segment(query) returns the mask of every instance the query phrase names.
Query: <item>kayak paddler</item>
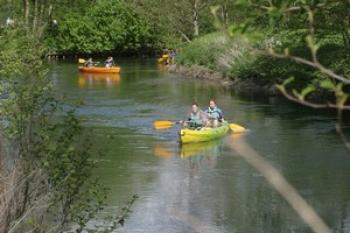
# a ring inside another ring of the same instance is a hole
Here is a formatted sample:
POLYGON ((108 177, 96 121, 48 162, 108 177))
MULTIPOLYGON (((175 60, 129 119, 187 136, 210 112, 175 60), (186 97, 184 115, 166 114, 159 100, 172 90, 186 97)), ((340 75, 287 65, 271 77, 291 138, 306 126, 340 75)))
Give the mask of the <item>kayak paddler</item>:
POLYGON ((92 58, 89 58, 84 64, 85 67, 93 67, 94 66, 94 62, 93 62, 92 58))
POLYGON ((205 113, 209 119, 208 124, 208 126, 217 127, 219 126, 219 123, 224 121, 223 114, 222 110, 221 109, 217 107, 215 100, 211 99, 209 102, 209 106, 205 111, 205 113))
POLYGON ((114 66, 114 61, 113 57, 109 56, 105 62, 105 66, 106 68, 110 68, 114 66))
POLYGON ((189 114, 189 116, 188 121, 180 121, 181 124, 186 127, 195 128, 199 128, 204 127, 202 126, 206 124, 207 119, 204 113, 200 110, 198 105, 197 103, 193 103, 191 107, 191 111, 189 114))

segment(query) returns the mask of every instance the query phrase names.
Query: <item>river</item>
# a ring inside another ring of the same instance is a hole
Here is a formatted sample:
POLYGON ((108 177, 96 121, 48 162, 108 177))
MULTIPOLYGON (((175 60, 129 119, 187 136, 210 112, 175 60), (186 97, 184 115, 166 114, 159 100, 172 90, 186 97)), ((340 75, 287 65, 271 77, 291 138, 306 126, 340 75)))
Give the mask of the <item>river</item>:
POLYGON ((122 68, 122 75, 106 76, 78 75, 76 63, 63 62, 50 64, 50 76, 55 82, 57 90, 72 100, 82 100, 85 104, 77 109, 77 114, 87 128, 91 129, 91 138, 99 148, 102 154, 101 161, 96 172, 105 186, 110 189, 105 213, 114 214, 136 193, 139 197, 133 206, 131 215, 117 232, 134 233, 182 233, 209 232, 216 233, 245 232, 268 233, 311 232, 284 199, 268 184, 264 178, 227 146, 228 140, 223 140, 182 147, 178 144, 178 127, 158 131, 153 128, 153 121, 160 119, 181 120, 185 117, 192 102, 196 100, 203 108, 211 97, 215 98, 225 114, 225 118, 249 128, 249 132, 245 136, 245 141, 274 165, 312 206, 335 232, 350 232, 350 152, 346 150, 334 128, 336 120, 334 114, 318 112, 283 101, 265 97, 240 97, 216 83, 190 79, 167 73, 163 67, 156 64, 154 60, 138 60, 126 59, 119 62, 122 68))

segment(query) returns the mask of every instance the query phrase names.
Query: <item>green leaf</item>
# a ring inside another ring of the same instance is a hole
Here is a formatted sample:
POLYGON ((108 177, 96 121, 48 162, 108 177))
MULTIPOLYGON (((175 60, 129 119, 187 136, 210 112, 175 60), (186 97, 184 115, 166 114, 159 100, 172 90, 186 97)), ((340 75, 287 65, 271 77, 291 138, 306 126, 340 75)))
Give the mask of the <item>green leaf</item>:
POLYGON ((348 99, 349 95, 348 94, 344 94, 340 96, 337 98, 337 105, 339 108, 343 108, 346 103, 346 102, 348 99))
POLYGON ((275 86, 280 92, 285 93, 286 92, 285 87, 285 86, 278 84, 275 85, 275 86))
POLYGON ((331 91, 335 90, 335 86, 333 82, 329 79, 325 79, 319 82, 320 87, 331 91))
POLYGON ((335 95, 338 96, 342 96, 344 94, 343 89, 343 85, 345 84, 341 83, 338 83, 335 87, 335 95))
POLYGON ((316 88, 312 85, 310 85, 306 87, 301 91, 300 95, 302 99, 303 100, 304 100, 306 96, 316 90, 316 88))
POLYGON ((294 76, 292 76, 287 79, 283 81, 282 85, 285 86, 295 81, 295 80, 294 76))
POLYGON ((293 89, 292 92, 295 97, 300 100, 303 101, 303 99, 299 92, 295 89, 293 89))

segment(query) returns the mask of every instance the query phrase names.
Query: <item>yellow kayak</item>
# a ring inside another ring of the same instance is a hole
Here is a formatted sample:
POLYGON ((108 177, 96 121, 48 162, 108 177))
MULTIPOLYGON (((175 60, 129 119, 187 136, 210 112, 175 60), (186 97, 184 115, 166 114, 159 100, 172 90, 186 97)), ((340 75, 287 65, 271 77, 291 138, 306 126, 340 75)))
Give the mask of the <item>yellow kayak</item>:
POLYGON ((166 60, 162 58, 158 58, 158 63, 164 63, 165 61, 166 60))
POLYGON ((181 143, 185 143, 202 142, 209 141, 220 138, 224 136, 229 132, 230 128, 228 122, 224 121, 221 125, 221 126, 215 128, 209 127, 205 127, 198 129, 188 129, 190 128, 181 129, 180 134, 180 139, 181 143))
POLYGON ((162 56, 162 57, 158 59, 158 63, 166 63, 168 61, 169 55, 165 54, 163 55, 162 56))

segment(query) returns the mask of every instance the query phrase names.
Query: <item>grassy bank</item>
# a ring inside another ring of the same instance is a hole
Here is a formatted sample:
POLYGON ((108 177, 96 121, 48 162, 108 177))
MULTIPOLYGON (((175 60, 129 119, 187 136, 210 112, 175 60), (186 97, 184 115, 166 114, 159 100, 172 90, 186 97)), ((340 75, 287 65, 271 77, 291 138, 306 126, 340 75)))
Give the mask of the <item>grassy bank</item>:
MULTIPOLYGON (((305 45, 305 41, 299 38, 305 38, 305 31, 300 30, 292 33, 282 32, 278 34, 270 35, 253 43, 248 42, 240 37, 232 37, 219 33, 208 34, 197 39, 183 46, 178 55, 177 62, 183 74, 185 70, 191 71, 195 74, 196 67, 200 67, 208 70, 208 76, 212 72, 216 73, 215 77, 220 78, 228 78, 232 80, 234 84, 239 84, 239 89, 244 88, 248 88, 249 90, 262 91, 271 94, 277 92, 274 88, 275 84, 280 83, 292 76, 296 78, 291 87, 299 89, 307 85, 317 83, 326 77, 321 72, 309 66, 304 65, 285 59, 274 58, 270 56, 262 55, 252 52, 251 48, 262 48, 267 46, 272 47, 277 51, 283 51, 284 48, 289 48, 289 52, 305 58, 310 58, 309 50, 305 45)), ((321 47, 318 52, 318 60, 323 64, 336 72, 343 73, 349 73, 349 69, 347 65, 350 62, 349 47, 344 45, 341 36, 336 35, 321 38, 319 43, 321 47)), ((185 72, 190 76, 191 72, 185 72)))

